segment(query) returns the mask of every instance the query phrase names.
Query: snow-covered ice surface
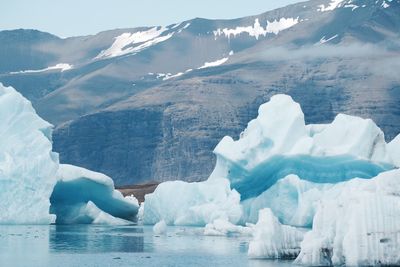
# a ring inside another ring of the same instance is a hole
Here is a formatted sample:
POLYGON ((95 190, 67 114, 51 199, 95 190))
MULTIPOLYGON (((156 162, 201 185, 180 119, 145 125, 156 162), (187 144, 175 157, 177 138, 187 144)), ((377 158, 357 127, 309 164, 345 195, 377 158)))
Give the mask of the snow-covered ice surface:
POLYGON ((173 181, 160 184, 153 193, 145 196, 143 222, 146 224, 154 224, 163 220, 169 225, 182 225, 203 226, 217 219, 225 219, 233 223, 237 223, 240 219, 242 215, 240 203, 240 196, 235 190, 231 190, 229 186, 229 181, 225 179, 218 179, 218 180, 195 183, 189 183, 181 181, 173 181))
POLYGON ((43 69, 35 70, 25 70, 14 72, 10 72, 10 74, 14 74, 31 73, 37 73, 50 71, 57 70, 63 72, 69 70, 71 70, 73 67, 74 66, 67 63, 60 63, 43 69))
POLYGON ((288 259, 296 258, 300 251, 300 244, 303 238, 305 232, 304 230, 300 230, 292 226, 282 225, 274 215, 271 210, 266 208, 259 211, 259 218, 257 223, 254 228, 254 239, 250 242, 248 251, 249 257, 256 258, 279 259, 283 258, 288 259))
POLYGON ((52 131, 52 126, 37 115, 30 102, 19 93, 10 87, 4 87, 0 82, 0 203, 0 224, 46 224, 54 222, 55 216, 49 214, 49 209, 50 203, 49 198, 56 183, 56 174, 58 166, 58 154, 52 152, 52 145, 51 141, 52 131))
POLYGON ((281 18, 278 20, 271 21, 267 21, 265 28, 261 25, 258 18, 256 18, 253 26, 241 27, 237 27, 232 29, 226 28, 220 29, 220 28, 213 32, 215 37, 224 36, 228 38, 233 38, 241 34, 246 33, 250 36, 257 39, 261 36, 265 36, 272 33, 276 35, 281 31, 285 30, 299 23, 299 18, 281 18))
POLYGON ((106 223, 117 224, 128 223, 121 220, 134 221, 139 208, 137 200, 131 197, 124 198, 120 192, 114 189, 114 184, 111 178, 103 174, 87 170, 86 169, 70 165, 60 164, 57 174, 58 180, 50 199, 51 203, 50 211, 57 216, 56 222, 62 224, 85 223, 106 223))
POLYGON ((323 198, 315 215, 312 230, 306 234, 301 246, 301 252, 295 263, 307 265, 341 265, 345 264, 351 266, 400 265, 400 170, 396 170, 385 172, 370 180, 354 179, 345 183, 338 196, 323 198))

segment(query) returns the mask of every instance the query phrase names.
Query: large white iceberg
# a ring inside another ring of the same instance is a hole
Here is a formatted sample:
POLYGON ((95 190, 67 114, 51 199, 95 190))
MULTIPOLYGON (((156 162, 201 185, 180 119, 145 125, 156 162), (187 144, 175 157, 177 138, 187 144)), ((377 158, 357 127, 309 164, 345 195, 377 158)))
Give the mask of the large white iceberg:
POLYGON ((381 265, 400 265, 400 169, 391 171, 385 172, 370 180, 356 179, 341 184, 340 193, 334 197, 324 197, 318 208, 314 218, 312 230, 306 234, 301 244, 301 252, 295 262, 299 264, 319 266, 330 265, 368 266, 381 265))
POLYGON ((30 102, 12 88, 10 87, 4 87, 0 82, 0 196, 0 224, 31 224, 52 223, 55 219, 54 215, 49 214, 49 209, 50 203, 49 199, 56 181, 56 174, 58 166, 58 155, 52 151, 51 137, 52 133, 52 126, 37 115, 30 102))
POLYGON ((237 201, 220 201, 230 196, 240 194, 241 219, 238 221, 243 224, 247 222, 255 223, 258 219, 258 211, 266 207, 270 208, 282 223, 296 226, 311 227, 316 208, 316 204, 326 190, 337 183, 355 178, 369 179, 385 171, 395 168, 399 165, 394 152, 396 144, 388 145, 385 141, 384 134, 372 120, 340 114, 334 120, 331 124, 319 125, 306 125, 300 105, 287 95, 274 95, 269 102, 260 106, 258 117, 250 122, 247 128, 241 135, 239 140, 235 141, 230 137, 224 137, 214 150, 218 160, 214 170, 207 181, 200 183, 171 182, 160 185, 154 193, 146 196, 144 214, 144 223, 153 224, 163 219, 169 224, 204 225, 212 222, 220 217, 234 224, 238 222, 236 215, 240 209, 237 201), (230 210, 228 203, 232 203, 234 217, 223 214, 230 210))
POLYGON ((37 115, 30 102, 12 88, 0 85, 0 215, 0 224, 33 224, 66 223, 85 223, 120 224, 135 220, 138 208, 138 204, 135 198, 123 198, 120 192, 116 191, 112 180, 105 175, 70 165, 59 165, 58 154, 53 152, 51 140, 52 126, 37 115))
POLYGON ((290 96, 282 95, 274 95, 269 102, 260 106, 257 118, 251 121, 239 140, 235 141, 230 137, 224 137, 214 150, 217 157, 217 163, 210 179, 221 177, 229 179, 232 187, 240 193, 243 200, 258 196, 279 180, 290 174, 295 174, 304 179, 319 183, 336 183, 357 177, 364 178, 375 177, 378 173, 394 168, 394 163, 387 151, 387 146, 383 133, 372 120, 340 114, 334 120, 331 124, 323 125, 306 125, 303 113, 298 103, 294 102, 290 96))

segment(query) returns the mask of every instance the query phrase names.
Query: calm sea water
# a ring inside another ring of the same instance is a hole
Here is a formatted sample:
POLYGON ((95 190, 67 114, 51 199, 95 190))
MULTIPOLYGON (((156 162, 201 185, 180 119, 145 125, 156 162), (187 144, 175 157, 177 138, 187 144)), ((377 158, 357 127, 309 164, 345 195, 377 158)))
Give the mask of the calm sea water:
POLYGON ((135 226, 101 226, 85 225, 63 226, 58 225, 42 226, 0 226, 0 266, 92 266, 205 266, 209 267, 220 266, 227 266, 231 267, 240 266, 261 267, 268 266, 291 266, 290 262, 280 261, 252 260, 247 258, 247 252, 249 237, 212 237, 202 235, 202 229, 186 227, 169 227, 166 235, 160 236, 154 235, 151 227, 135 226))

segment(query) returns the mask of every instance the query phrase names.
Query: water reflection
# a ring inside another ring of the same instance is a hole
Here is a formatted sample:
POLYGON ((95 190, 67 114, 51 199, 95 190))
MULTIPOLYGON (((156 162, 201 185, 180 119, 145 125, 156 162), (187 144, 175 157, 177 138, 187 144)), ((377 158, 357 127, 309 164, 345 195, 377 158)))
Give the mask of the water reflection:
POLYGON ((291 266, 290 262, 279 261, 249 260, 247 256, 248 244, 251 237, 220 237, 204 236, 202 228, 169 227, 166 235, 154 235, 151 227, 131 226, 120 226, 70 225, 43 225, 41 226, 0 226, 0 266, 34 267, 53 266, 61 267, 80 266, 176 266, 197 266, 266 267, 277 266, 282 267, 291 266))
POLYGON ((94 253, 117 252, 129 253, 144 252, 144 242, 143 229, 137 228, 116 228, 103 226, 79 225, 74 226, 68 225, 55 225, 50 229, 49 240, 49 248, 50 252, 59 252, 66 253, 70 252, 79 253, 94 253))

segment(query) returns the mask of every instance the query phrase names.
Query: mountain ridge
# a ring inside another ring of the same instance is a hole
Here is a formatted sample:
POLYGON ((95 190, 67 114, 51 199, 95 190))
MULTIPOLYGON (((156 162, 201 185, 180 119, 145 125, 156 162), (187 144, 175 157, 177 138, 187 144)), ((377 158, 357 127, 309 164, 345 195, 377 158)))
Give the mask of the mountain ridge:
POLYGON ((0 54, 0 82, 14 87, 31 100, 41 116, 55 124, 54 147, 60 154, 61 161, 102 172, 112 177, 118 186, 152 181, 181 180, 197 181, 206 179, 214 164, 213 148, 224 135, 238 136, 249 120, 256 116, 258 106, 275 93, 287 93, 303 106, 307 123, 328 123, 339 113, 373 118, 386 133, 386 138, 390 140, 400 131, 400 116, 399 101, 400 80, 395 70, 400 67, 400 1, 343 0, 345 1, 311 0, 251 16, 229 20, 194 19, 166 26, 144 27, 105 31, 93 36, 74 37, 32 46, 32 55, 42 59, 35 69, 50 69, 37 72, 14 68, 7 71, 24 73, 11 74, 3 71, 12 53, 0 54))

